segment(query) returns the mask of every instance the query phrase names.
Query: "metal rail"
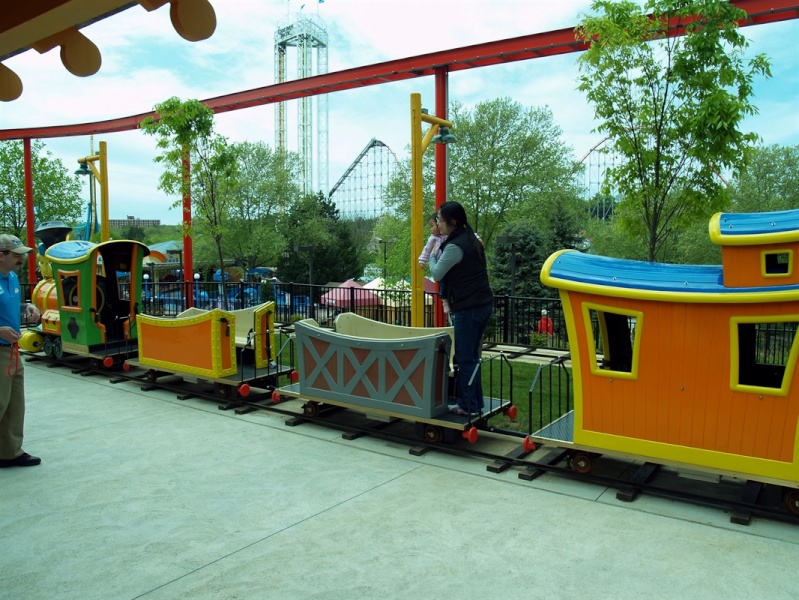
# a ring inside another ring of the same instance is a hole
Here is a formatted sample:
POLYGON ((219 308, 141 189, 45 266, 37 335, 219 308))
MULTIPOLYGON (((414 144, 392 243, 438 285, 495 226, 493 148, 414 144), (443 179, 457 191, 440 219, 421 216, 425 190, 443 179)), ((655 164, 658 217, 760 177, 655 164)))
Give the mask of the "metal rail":
MULTIPOLYGON (((552 452, 542 456, 540 449, 535 452, 542 460, 532 460, 522 441, 510 452, 504 455, 481 450, 479 441, 474 445, 429 443, 419 436, 392 431, 392 426, 401 423, 407 428, 412 422, 400 419, 392 422, 376 421, 363 425, 342 421, 331 421, 327 414, 348 415, 357 412, 335 407, 317 416, 309 416, 273 403, 270 390, 245 398, 220 399, 207 385, 174 380, 175 374, 166 374, 151 382, 141 373, 93 368, 87 359, 80 365, 81 357, 72 356, 61 359, 28 354, 26 359, 40 361, 51 366, 64 366, 84 376, 101 375, 111 378, 112 383, 129 382, 145 384, 141 390, 159 389, 178 393, 178 399, 200 398, 216 402, 221 410, 235 409, 237 414, 258 410, 262 410, 290 418, 289 425, 312 423, 342 431, 345 439, 370 436, 401 444, 408 444, 410 454, 421 455, 431 450, 461 457, 488 461, 487 471, 499 472, 512 468, 519 469, 518 478, 530 481, 544 474, 566 477, 618 490, 617 499, 630 501, 642 493, 731 512, 731 522, 748 525, 753 515, 799 525, 799 514, 791 513, 781 501, 783 487, 755 482, 726 481, 722 489, 718 483, 691 482, 691 490, 681 489, 675 483, 686 483, 673 472, 656 473, 659 465, 651 465, 650 473, 644 478, 634 471, 629 477, 615 477, 593 473, 579 473, 572 468, 571 459, 574 452, 560 448, 551 448, 552 452), (650 483, 651 478, 666 480, 664 484, 650 483)), ((494 428, 481 422, 481 430, 505 436, 512 442, 524 434, 494 428)))

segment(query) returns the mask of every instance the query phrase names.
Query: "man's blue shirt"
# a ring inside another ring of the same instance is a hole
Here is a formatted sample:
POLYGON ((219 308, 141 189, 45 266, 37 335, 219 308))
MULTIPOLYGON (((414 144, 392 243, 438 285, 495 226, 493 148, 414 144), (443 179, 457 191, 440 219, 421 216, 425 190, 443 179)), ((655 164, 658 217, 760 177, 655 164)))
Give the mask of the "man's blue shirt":
MULTIPOLYGON (((21 294, 20 284, 16 273, 12 271, 7 275, 0 273, 0 327, 5 326, 12 327, 15 331, 20 332, 21 328, 21 306, 20 302, 21 294)), ((5 342, 0 341, 3 345, 9 345, 5 342)))

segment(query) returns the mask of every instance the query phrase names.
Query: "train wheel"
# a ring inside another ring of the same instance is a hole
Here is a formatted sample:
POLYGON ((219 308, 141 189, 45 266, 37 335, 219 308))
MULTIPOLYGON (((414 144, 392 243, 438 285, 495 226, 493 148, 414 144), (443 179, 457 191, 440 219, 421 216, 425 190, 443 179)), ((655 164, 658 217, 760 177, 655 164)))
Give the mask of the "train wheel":
POLYGON ((479 436, 479 433, 476 427, 472 426, 463 432, 462 436, 470 443, 475 444, 479 436))
POLYGON ((100 360, 101 359, 94 358, 90 358, 89 363, 90 368, 93 370, 98 370, 101 368, 102 364, 100 360))
POLYGON ((595 459, 592 454, 585 452, 577 452, 572 457, 571 461, 572 469, 576 472, 582 474, 587 474, 591 472, 595 465, 595 459))
POLYGON ((303 415, 310 417, 317 417, 319 414, 319 403, 315 401, 308 401, 303 406, 303 415))
POLYGON ((46 356, 51 357, 53 356, 53 338, 47 337, 43 343, 43 351, 46 356))
POLYGON ((224 384, 216 383, 216 397, 223 399, 227 399, 231 397, 232 387, 224 384))
POLYGON ((785 494, 784 499, 785 504, 788 510, 795 515, 799 515, 799 490, 795 489, 788 489, 785 494))
POLYGON ((145 375, 145 379, 149 382, 154 382, 156 381, 158 376, 157 371, 153 369, 149 369, 146 373, 145 375))
POLYGON ((63 351, 61 339, 57 337, 53 339, 53 355, 59 359, 63 358, 63 351))
POLYGON ((442 427, 428 424, 424 428, 424 438, 427 443, 436 444, 441 442, 443 438, 443 432, 442 427))

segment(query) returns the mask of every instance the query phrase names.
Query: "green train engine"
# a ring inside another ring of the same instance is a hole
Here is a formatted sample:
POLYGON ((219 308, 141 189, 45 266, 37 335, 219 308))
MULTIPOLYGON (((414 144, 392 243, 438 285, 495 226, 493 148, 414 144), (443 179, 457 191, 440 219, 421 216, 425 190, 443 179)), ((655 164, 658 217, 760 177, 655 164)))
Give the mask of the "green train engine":
POLYGON ((39 282, 32 293, 32 302, 42 311, 41 325, 27 333, 20 346, 30 351, 43 350, 45 355, 61 358, 65 353, 88 356, 98 359, 131 354, 137 349, 135 318, 138 313, 142 294, 142 263, 149 250, 143 243, 127 240, 115 240, 99 243, 78 240, 58 242, 46 249, 45 256, 52 270, 52 276, 39 282), (119 280, 129 276, 129 284, 121 285, 119 280))

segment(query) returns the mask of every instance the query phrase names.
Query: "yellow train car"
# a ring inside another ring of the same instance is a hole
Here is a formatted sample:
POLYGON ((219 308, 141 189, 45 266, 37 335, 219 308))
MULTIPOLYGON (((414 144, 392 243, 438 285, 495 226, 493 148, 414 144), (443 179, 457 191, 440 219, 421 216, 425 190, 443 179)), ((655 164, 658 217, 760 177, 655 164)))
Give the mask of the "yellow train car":
POLYGON ((233 311, 189 309, 174 318, 168 318, 139 315, 137 322, 138 354, 136 359, 128 360, 126 365, 149 368, 147 376, 152 382, 161 374, 172 374, 215 382, 220 398, 230 398, 235 389, 241 397, 249 395, 251 385, 274 387, 278 376, 289 372, 288 368, 277 365, 273 319, 275 302, 267 302, 251 308, 233 311))
POLYGON ((550 256, 542 269, 541 282, 560 291, 569 336, 574 383, 574 410, 532 436, 532 440, 580 449, 589 464, 593 454, 615 454, 799 489, 799 379, 795 370, 799 351, 799 210, 752 214, 718 213, 709 223, 710 240, 722 247, 722 266, 673 265, 616 259, 563 250, 550 256))

